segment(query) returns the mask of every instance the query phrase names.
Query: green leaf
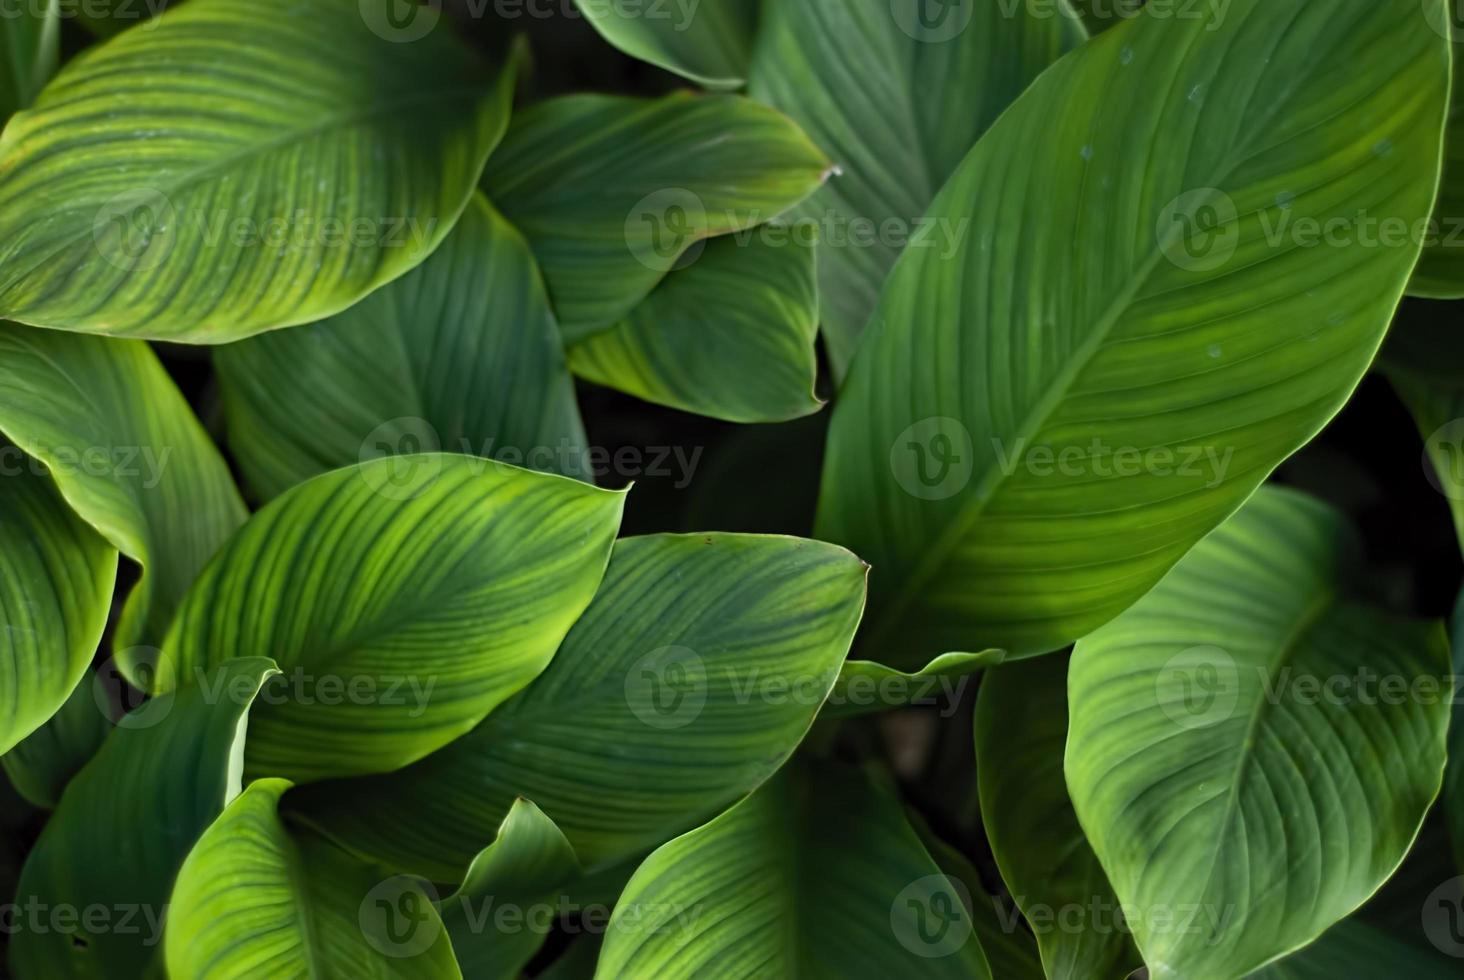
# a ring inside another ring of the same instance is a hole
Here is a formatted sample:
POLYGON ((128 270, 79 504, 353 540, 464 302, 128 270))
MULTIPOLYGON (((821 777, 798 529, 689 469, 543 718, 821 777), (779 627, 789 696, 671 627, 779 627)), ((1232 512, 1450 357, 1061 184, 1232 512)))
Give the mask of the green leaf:
POLYGON ((442 246, 420 267, 337 316, 307 327, 269 333, 215 349, 213 357, 221 378, 230 442, 252 490, 266 499, 325 471, 382 455, 444 449, 586 478, 585 436, 555 324, 533 258, 522 238, 478 195, 442 246))
POLYGON ((829 163, 796 126, 779 113, 742 97, 677 94, 656 100, 600 95, 577 95, 546 100, 518 116, 485 171, 484 186, 496 206, 526 236, 542 268, 565 339, 572 343, 616 325, 706 238, 740 231, 767 222, 810 195, 826 179, 829 163))
POLYGON ((597 978, 654 977, 666 980, 704 976, 774 976, 786 978, 991 977, 972 929, 963 889, 938 870, 895 801, 856 772, 794 765, 742 802, 708 824, 661 847, 636 872, 614 912, 596 972, 597 978))
POLYGON ((386 878, 315 834, 290 832, 280 819, 276 804, 291 783, 277 778, 254 781, 198 840, 178 874, 164 943, 168 975, 193 980, 228 980, 264 976, 444 978, 462 977, 430 896, 415 881, 399 876, 386 878))
POLYGON ((969 221, 930 226, 920 221, 936 194, 979 137, 1040 72, 1085 36, 1073 17, 1050 2, 995 0, 823 0, 767 4, 749 82, 749 94, 786 112, 840 167, 840 174, 794 214, 822 228, 818 273, 826 343, 835 378, 844 378, 857 341, 876 306, 880 290, 903 247, 944 254, 974 233, 969 221), (922 3, 939 18, 937 27, 921 27, 922 3), (959 111, 933 93, 961 93, 959 111))
POLYGON ((810 229, 771 224, 750 232, 713 239, 690 266, 670 273, 619 325, 575 344, 569 351, 570 366, 578 376, 658 404, 733 422, 779 422, 818 412, 823 403, 814 392, 818 366, 815 346, 819 316, 813 245, 810 229))
POLYGON ((0 126, 12 115, 30 104, 55 70, 59 59, 59 41, 60 35, 59 0, 40 0, 18 4, 8 9, 0 22, 0 126))
POLYGON ((230 660, 198 685, 150 700, 122 719, 93 759, 72 781, 25 863, 15 903, 25 909, 39 909, 41 928, 20 928, 11 936, 10 967, 21 977, 102 977, 129 980, 159 974, 163 917, 174 879, 191 846, 241 790, 240 773, 248 711, 266 677, 277 672, 268 659, 230 660), (69 922, 50 917, 67 909, 73 913, 69 922))
POLYGON ((56 714, 0 758, 5 773, 21 795, 36 806, 52 810, 57 806, 64 788, 96 753, 112 728, 111 719, 98 701, 96 690, 96 675, 90 670, 86 670, 56 714))
POLYGON ((143 575, 126 600, 113 640, 119 668, 139 687, 147 687, 155 651, 148 649, 160 645, 177 604, 204 564, 247 515, 226 464, 153 352, 143 342, 107 340, 0 323, 0 429, 25 452, 44 463, 73 510, 125 555, 144 567, 143 575))
POLYGON ((712 89, 735 89, 744 85, 757 27, 759 0, 679 0, 673 3, 653 3, 641 5, 609 4, 596 0, 575 0, 580 12, 610 44, 627 54, 712 89))
POLYGON ((1464 873, 1464 692, 1459 688, 1464 678, 1464 592, 1460 593, 1451 618, 1452 659, 1454 688, 1454 702, 1449 734, 1448 760, 1442 797, 1444 815, 1448 823, 1455 868, 1464 873))
POLYGON ((427 454, 384 458, 320 476, 291 489, 254 515, 206 568, 186 597, 165 644, 159 679, 164 686, 191 682, 195 674, 231 658, 268 655, 282 667, 284 684, 268 688, 253 718, 246 763, 251 776, 279 775, 297 781, 390 771, 414 762, 472 729, 490 710, 538 676, 596 591, 619 524, 625 494, 468 456, 427 454))
POLYGON ((110 607, 117 566, 116 551, 70 511, 52 481, 37 464, 14 447, 0 443, 0 561, 0 754, 6 753, 49 720, 67 700, 82 677, 99 644, 110 607))
POLYGON ((598 869, 670 838, 714 814, 770 776, 804 737, 834 680, 862 613, 865 568, 856 557, 834 546, 791 538, 719 535, 630 537, 617 543, 603 585, 542 676, 465 737, 412 767, 385 777, 312 786, 298 794, 300 811, 352 849, 437 881, 459 881, 478 843, 491 838, 518 795, 532 800, 560 827, 587 868, 598 869))
POLYGON ((908 705, 942 702, 954 706, 959 700, 960 692, 971 674, 999 664, 1006 658, 1003 650, 988 650, 978 653, 949 653, 939 656, 917 672, 902 672, 872 661, 846 661, 841 668, 837 681, 821 715, 823 719, 851 717, 908 705))
POLYGON ((982 681, 975 714, 975 748, 982 820, 1004 882, 1035 933, 1047 977, 1057 980, 1126 977, 1143 964, 1123 927, 1118 901, 1078 821, 1063 777, 1063 746, 1068 734, 1067 679, 1068 657, 1056 654, 987 671, 982 681))
POLYGON ((1458 8, 1453 2, 1435 3, 1430 0, 1424 5, 1424 15, 1437 30, 1452 36, 1455 67, 1448 119, 1445 132, 1443 170, 1433 217, 1435 223, 1409 286, 1409 295, 1442 299, 1464 298, 1464 68, 1459 67, 1464 58, 1464 47, 1459 44, 1458 8))
POLYGON ((506 127, 514 70, 493 77, 474 52, 452 39, 434 4, 400 24, 391 0, 193 0, 130 29, 74 59, 0 136, 0 317, 52 328, 212 344, 330 316, 416 266, 442 241, 467 203, 484 161, 506 127))
MULTIPOLYGON (((1097 34, 1126 20, 1142 15, 1142 8, 1146 0, 1065 0, 1069 7, 1076 12, 1090 33, 1097 34)), ((1204 7, 1193 5, 1188 9, 1194 11, 1204 10, 1208 14, 1220 17, 1225 15, 1212 4, 1204 7)))
POLYGON ((561 830, 531 802, 519 799, 514 802, 493 843, 479 853, 470 866, 460 889, 440 904, 442 919, 450 937, 457 963, 465 976, 476 980, 515 980, 543 944, 555 918, 542 912, 555 910, 548 900, 581 873, 577 857, 561 830))
POLYGON ((1397 980, 1400 976, 1413 980, 1447 980, 1458 977, 1457 963, 1403 942, 1356 919, 1348 919, 1331 928, 1315 943, 1252 975, 1249 980, 1335 980, 1341 976, 1351 980, 1397 980))
POLYGON ((1376 352, 1421 246, 1394 233, 1425 220, 1430 209, 1449 74, 1448 49, 1412 0, 1351 0, 1322 6, 1301 0, 1234 0, 1221 24, 1142 16, 1097 36, 1046 71, 980 141, 929 210, 931 219, 968 223, 972 230, 953 255, 909 249, 893 274, 833 415, 817 536, 846 545, 873 564, 869 649, 899 647, 896 667, 980 641, 1022 656, 1058 649, 1110 620, 1153 586, 1184 553, 1240 505, 1276 466, 1317 432, 1344 404, 1376 352), (1152 166, 1133 166, 1133 147, 1144 146, 1152 166))
POLYGON ((1448 648, 1441 624, 1401 618, 1351 599, 1360 544, 1340 513, 1298 493, 1267 488, 1191 552, 1162 583, 1119 618, 1078 643, 1067 680, 1071 718, 1064 771, 1077 814, 1120 900, 1137 911, 1128 919, 1154 980, 1236 978, 1312 941, 1366 900, 1403 861, 1440 786, 1449 713, 1448 648))

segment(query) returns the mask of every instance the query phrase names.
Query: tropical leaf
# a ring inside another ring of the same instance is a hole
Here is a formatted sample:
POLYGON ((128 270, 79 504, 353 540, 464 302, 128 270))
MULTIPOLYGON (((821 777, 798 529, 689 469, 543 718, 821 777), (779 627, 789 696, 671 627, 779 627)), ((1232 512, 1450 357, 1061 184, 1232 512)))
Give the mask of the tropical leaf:
POLYGON ((1348 919, 1331 928, 1315 943, 1252 975, 1249 980, 1334 980, 1340 976, 1351 980, 1395 980, 1400 976, 1415 980, 1447 980, 1458 976, 1458 966, 1452 961, 1405 943, 1356 919, 1348 919))
POLYGON ((441 917, 450 937, 457 963, 464 976, 479 980, 516 980, 547 938, 557 907, 550 901, 555 893, 581 874, 577 857, 561 830, 533 804, 520 798, 514 802, 493 843, 474 859, 459 890, 441 903, 441 917))
POLYGON ((48 476, 14 447, 0 443, 0 456, 6 460, 0 471, 0 754, 6 753, 49 720, 64 704, 81 679, 101 639, 110 606, 117 565, 116 551, 72 513, 48 476))
POLYGON ((593 0, 575 0, 580 12, 610 44, 627 54, 712 89, 736 89, 744 85, 757 27, 759 0, 709 0, 641 5, 607 4, 593 0))
POLYGON ((837 547, 796 538, 719 535, 633 537, 618 542, 601 588, 542 676, 463 738, 414 766, 385 777, 319 785, 292 796, 308 819, 358 852, 437 881, 459 881, 478 844, 492 837, 518 795, 532 800, 559 826, 587 868, 597 869, 662 842, 713 815, 770 776, 806 734, 846 654, 862 610, 865 568, 857 558, 837 547), (400 833, 408 822, 417 832, 400 833))
POLYGON ((900 976, 986 978, 991 976, 974 935, 963 889, 938 870, 895 801, 855 772, 794 765, 717 819, 659 848, 635 873, 614 912, 596 972, 597 978, 656 977, 666 980, 695 977, 876 978, 900 976))
POLYGON ((90 977, 126 980, 159 975, 163 918, 174 879, 192 844, 240 792, 240 769, 248 710, 266 677, 276 670, 267 659, 240 659, 227 662, 195 686, 148 701, 122 719, 95 756, 72 781, 24 865, 16 900, 43 908, 79 910, 71 928, 21 929, 10 937, 10 967, 20 977, 90 977), (103 909, 101 916, 79 914, 86 909, 103 909))
POLYGON ((624 494, 464 455, 424 454, 385 458, 319 476, 288 491, 254 515, 206 568, 186 597, 166 641, 160 679, 163 686, 190 682, 194 675, 235 657, 270 655, 286 674, 283 692, 272 686, 253 715, 246 759, 250 775, 278 775, 298 781, 390 771, 422 758, 473 728, 491 709, 540 674, 600 583, 620 520, 624 494))
POLYGON ((1067 656, 1053 655, 989 670, 981 683, 975 715, 975 745, 982 820, 1004 882, 1035 933, 1047 977, 1056 980, 1103 978, 1121 980, 1143 965, 1124 927, 1117 898, 1080 826, 1065 784, 1062 768, 1063 746, 1068 734, 1067 656))
POLYGON ((38 807, 53 809, 57 806, 64 788, 96 753, 113 727, 111 718, 97 698, 95 673, 86 670, 56 714, 0 758, 0 764, 17 791, 28 801, 38 807))
POLYGON ((0 125, 14 113, 29 105, 55 70, 59 59, 59 41, 60 35, 59 0, 40 0, 20 4, 8 9, 0 22, 0 125))
POLYGON ((916 672, 902 672, 873 661, 846 661, 841 668, 838 678, 821 715, 824 719, 856 716, 903 706, 944 702, 951 705, 956 704, 969 676, 980 670, 1000 664, 1006 658, 1003 650, 989 650, 979 653, 944 653, 916 672))
POLYGON ((776 422, 806 416, 824 405, 814 392, 818 365, 815 345, 819 319, 813 241, 799 241, 800 229, 770 223, 753 232, 712 239, 691 267, 672 272, 617 327, 591 336, 569 348, 569 364, 578 376, 658 404, 734 422, 776 422))
POLYGON ((1441 32, 1448 33, 1455 41, 1453 46, 1455 66, 1448 119, 1445 133, 1443 170, 1434 215, 1434 225, 1409 287, 1410 295, 1443 299, 1464 298, 1464 71, 1458 67, 1464 58, 1464 49, 1458 42, 1460 34, 1459 9, 1452 1, 1436 4, 1429 0, 1424 7, 1425 17, 1441 32))
POLYGON ((1081 26, 1056 3, 1001 0, 821 0, 817 3, 769 3, 761 28, 749 85, 749 94, 788 113, 839 166, 841 174, 794 213, 822 228, 818 271, 826 345, 835 377, 843 379, 858 339, 875 308, 882 285, 904 246, 945 255, 974 232, 969 219, 938 225, 920 221, 937 192, 984 131, 1042 70, 1085 37, 1081 26), (949 102, 932 94, 962 92, 960 110, 952 113, 949 102))
POLYGON ((390 0, 193 0, 97 46, 70 62, 29 109, 13 118, 0 139, 0 316, 31 324, 87 332, 201 343, 221 342, 333 315, 417 265, 437 246, 465 207, 487 155, 506 127, 514 67, 493 76, 473 52, 453 41, 432 5, 405 25, 392 21, 390 0))
POLYGON ((544 288, 524 240, 478 195, 440 249, 415 270, 346 311, 318 324, 258 336, 214 350, 224 395, 230 442, 251 489, 266 500, 322 472, 386 454, 447 449, 586 479, 585 440, 572 383, 544 288))
MULTIPOLYGON (((1080 18, 1090 33, 1095 34, 1114 26, 1127 19, 1142 15, 1142 9, 1146 0, 1064 0, 1068 5, 1080 18)), ((1207 15, 1213 13, 1217 16, 1223 16, 1223 13, 1216 13, 1216 9, 1212 6, 1207 9, 1192 6, 1190 10, 1203 10, 1207 15)))
POLYGON ((882 652, 898 645, 897 667, 980 641, 1023 656, 1058 649, 1118 615, 1250 495, 1272 469, 1313 436, 1349 397, 1376 351, 1422 246, 1375 227, 1412 228, 1429 215, 1449 76, 1448 47, 1411 0, 1352 0, 1321 6, 1301 0, 1236 0, 1215 30, 1205 20, 1140 17, 1102 33, 1054 65, 993 125, 932 205, 928 218, 969 223, 973 231, 952 255, 909 249, 894 272, 833 416, 817 536, 846 545, 874 565, 868 646, 882 652), (1134 146, 1146 146, 1150 166, 1131 166, 1134 146))
POLYGON ((0 429, 19 447, 44 464, 73 510, 125 555, 144 567, 144 574, 127 599, 113 637, 118 667, 139 687, 148 687, 155 654, 177 605, 206 561, 247 515, 223 458, 152 351, 141 341, 114 341, 0 323, 0 429))
POLYGON ((519 115, 488 166, 483 184, 493 202, 527 238, 543 270, 565 339, 572 343, 620 323, 674 267, 695 259, 695 247, 707 238, 741 231, 771 220, 815 191, 828 175, 828 161, 789 120, 769 108, 736 96, 697 96, 681 93, 656 100, 582 94, 548 100, 519 115))
POLYGON ((276 804, 290 784, 277 778, 254 781, 201 836, 178 872, 165 939, 167 974, 192 980, 227 980, 262 976, 384 978, 460 978, 451 946, 430 897, 419 883, 401 876, 384 876, 315 834, 290 832, 280 819, 276 804))
POLYGON ((1198 979, 1241 976, 1311 942, 1365 901, 1402 862, 1441 783, 1448 716, 1448 646, 1441 624, 1403 619, 1351 599, 1360 545, 1341 514, 1300 494, 1267 488, 1186 557, 1162 583, 1118 619, 1079 642, 1068 673, 1071 717, 1064 770, 1076 812, 1119 898, 1136 913, 1128 919, 1152 977, 1198 979))

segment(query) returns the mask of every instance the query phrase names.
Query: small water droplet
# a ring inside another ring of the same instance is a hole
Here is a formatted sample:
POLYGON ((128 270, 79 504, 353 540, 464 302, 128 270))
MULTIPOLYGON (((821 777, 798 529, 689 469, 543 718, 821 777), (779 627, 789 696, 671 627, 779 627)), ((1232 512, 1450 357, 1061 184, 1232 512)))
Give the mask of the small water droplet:
POLYGON ((1208 356, 1213 359, 1217 359, 1221 357, 1223 352, 1221 346, 1218 344, 1212 344, 1207 349, 1208 356))
POLYGON ((1090 162, 1094 154, 1094 150, 1091 144, 1086 144, 1080 149, 1079 154, 1082 159, 1090 162))
POLYGON ((1188 99, 1191 103, 1200 104, 1203 102, 1203 85, 1196 84, 1190 91, 1188 95, 1188 99))
POLYGON ((1126 45, 1121 49, 1120 56, 1120 61, 1122 65, 1126 66, 1132 63, 1134 57, 1134 53, 1131 46, 1126 45))
POLYGON ((1382 157, 1390 156, 1393 151, 1394 145, 1390 139, 1385 138, 1378 141, 1372 148, 1372 152, 1375 156, 1382 157))

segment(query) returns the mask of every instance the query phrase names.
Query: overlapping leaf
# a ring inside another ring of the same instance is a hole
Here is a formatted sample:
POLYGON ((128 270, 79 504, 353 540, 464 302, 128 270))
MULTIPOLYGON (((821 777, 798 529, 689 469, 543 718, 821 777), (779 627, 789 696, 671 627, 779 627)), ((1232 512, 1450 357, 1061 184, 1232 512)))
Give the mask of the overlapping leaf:
POLYGON ((138 686, 148 687, 152 656, 139 648, 159 645, 180 599, 206 561, 244 519, 246 511, 223 459, 152 351, 142 342, 109 340, 0 323, 0 431, 46 467, 73 510, 125 555, 143 566, 143 576, 128 598, 114 634, 118 665, 138 686))
POLYGON ((919 670, 908 672, 899 671, 874 661, 850 660, 844 663, 822 714, 823 718, 851 717, 911 704, 931 704, 943 699, 948 703, 955 703, 966 680, 976 672, 999 664, 1006 658, 1003 650, 989 650, 978 653, 952 653, 941 655, 919 670))
POLYGON ((1424 14, 1435 29, 1452 37, 1455 63, 1450 109, 1445 133, 1443 169, 1429 239, 1410 283, 1410 295, 1443 299, 1464 298, 1464 70, 1459 66, 1464 49, 1459 42, 1458 8, 1452 2, 1434 3, 1428 0, 1423 7, 1424 14))
POLYGON ((1079 819, 1129 915, 1127 919, 1153 978, 1237 978, 1312 941, 1366 900, 1401 863, 1441 785, 1449 714, 1448 647, 1441 624, 1403 619, 1350 598, 1358 541, 1339 513, 1294 492, 1267 488, 1185 558, 1165 580, 1124 615, 1078 643, 1069 671, 1066 780, 1079 819))
POLYGON ((59 41, 60 35, 59 0, 42 0, 35 2, 18 4, 7 10, 0 22, 0 126, 13 113, 29 105, 55 70, 59 57, 59 41))
POLYGON ((894 261, 905 247, 947 254, 977 230, 969 220, 930 224, 920 220, 938 191, 977 139, 1042 70, 1085 36, 1081 26, 1059 2, 992 0, 822 0, 816 3, 769 3, 761 27, 749 85, 749 94, 788 113, 839 166, 840 174, 795 213, 820 227, 819 278, 825 338, 834 374, 842 379, 894 261), (949 93, 962 93, 956 110, 949 93))
POLYGON ((587 868, 602 867, 658 844, 713 814, 766 779, 801 741, 833 683, 861 614, 865 568, 856 557, 834 546, 795 538, 719 535, 633 537, 618 542, 603 585, 542 676, 466 736, 414 766, 381 778, 322 784, 299 793, 299 808, 309 819, 352 848, 433 880, 458 881, 477 847, 492 837, 517 796, 532 800, 559 826, 587 868))
POLYGON ((591 0, 575 0, 582 14, 608 42, 627 54, 677 74, 712 89, 735 89, 745 83, 758 18, 759 0, 679 0, 635 6, 591 0))
POLYGON ((513 70, 494 76, 473 52, 453 40, 433 4, 404 22, 392 19, 393 0, 194 0, 110 39, 70 62, 29 109, 13 118, 0 138, 0 317, 62 329, 203 343, 229 340, 332 315, 418 264, 440 243, 467 203, 484 161, 506 126, 513 70))
POLYGON ((625 495, 465 455, 421 454, 385 458, 319 476, 288 491, 256 514, 216 556, 186 596, 164 647, 163 685, 190 683, 194 675, 230 658, 270 655, 284 671, 283 685, 268 689, 253 717, 246 761, 253 775, 278 775, 298 781, 396 770, 432 752, 473 728, 491 709, 537 676, 596 591, 617 531, 625 495))
POLYGON ((894 801, 856 772, 794 765, 714 821, 661 847, 636 871, 614 912, 597 968, 596 978, 651 977, 664 978, 775 976, 785 978, 990 977, 959 887, 939 871, 894 801))
POLYGON ((829 162, 787 118, 763 105, 735 96, 694 96, 682 93, 655 100, 583 94, 547 100, 520 114, 488 164, 483 185, 495 205, 526 236, 544 272, 564 336, 572 343, 617 324, 705 239, 750 228, 773 219, 814 192, 827 176, 829 162))
POLYGON ((1352 0, 1321 6, 1299 0, 1235 0, 1220 23, 1144 15, 1104 32, 1054 65, 993 125, 932 205, 929 218, 970 224, 971 232, 952 255, 908 248, 893 274, 834 414, 819 514, 819 537, 845 544, 874 565, 867 642, 902 666, 979 643, 1024 655, 1056 649, 1111 619, 1151 587, 1188 549, 1238 507, 1276 465, 1313 436, 1347 399, 1376 351, 1422 246, 1402 231, 1424 222, 1431 208, 1449 77, 1449 47, 1411 0, 1352 0))
POLYGON ((87 669, 60 708, 42 725, 0 758, 0 764, 17 791, 28 801, 36 806, 53 809, 57 806, 64 788, 96 753, 112 728, 112 719, 97 699, 95 673, 87 669))
POLYGON ((521 463, 535 469, 586 478, 585 438, 564 356, 545 291, 526 243, 479 195, 442 246, 420 267, 344 312, 316 325, 265 334, 214 350, 224 394, 230 443, 254 492, 268 499, 321 472, 387 454, 446 450, 521 463))

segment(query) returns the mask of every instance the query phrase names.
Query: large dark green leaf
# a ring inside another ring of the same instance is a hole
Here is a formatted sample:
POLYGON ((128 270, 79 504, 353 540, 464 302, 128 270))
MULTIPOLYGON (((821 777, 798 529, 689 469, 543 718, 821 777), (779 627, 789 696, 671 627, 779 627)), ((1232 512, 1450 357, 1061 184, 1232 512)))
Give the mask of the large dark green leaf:
POLYGON ((1408 944, 1357 919, 1348 919, 1331 928, 1315 943, 1252 975, 1249 980, 1363 980, 1448 980, 1459 977, 1457 962, 1408 944))
POLYGON ((719 535, 633 537, 618 542, 601 588, 543 675, 468 735, 412 767, 390 776, 310 787, 298 795, 309 818, 354 849, 434 880, 456 881, 483 842, 493 837, 517 795, 532 800, 560 827, 587 868, 602 867, 666 841, 765 781, 800 742, 833 683, 862 612, 865 568, 856 557, 834 546, 791 538, 719 535))
POLYGON ((743 97, 678 94, 655 100, 599 95, 579 95, 546 100, 518 116, 487 168, 483 184, 493 202, 527 238, 543 269, 565 338, 573 342, 618 324, 673 268, 695 259, 695 250, 706 238, 740 231, 771 220, 814 192, 828 175, 828 160, 787 117, 743 97))
POLYGON ((625 495, 479 458, 439 453, 386 458, 321 475, 282 494, 254 516, 212 561, 186 596, 164 646, 162 684, 192 684, 194 675, 231 658, 269 655, 286 675, 266 690, 252 721, 247 760, 251 775, 279 775, 298 781, 390 771, 418 760, 473 728, 490 710, 538 675, 596 591, 618 527, 625 495))
POLYGON ((277 778, 254 781, 201 836, 180 869, 171 900, 165 946, 168 975, 193 980, 241 980, 255 977, 460 978, 451 946, 429 895, 413 880, 402 877, 385 877, 312 832, 292 833, 280 819, 276 804, 290 784, 277 778))
POLYGON ((16 898, 17 904, 38 914, 10 937, 10 966, 18 977, 101 977, 125 980, 160 975, 162 921, 175 875, 195 841, 241 790, 240 779, 248 711, 266 677, 276 670, 267 659, 231 660, 192 687, 152 699, 122 719, 95 757, 68 786, 57 809, 25 863, 16 898), (53 911, 71 909, 70 921, 52 919, 53 911))
POLYGON ((938 869, 893 799, 856 772, 795 765, 710 823, 661 847, 636 871, 614 912, 595 976, 604 980, 628 977, 684 978, 757 976, 849 980, 915 976, 926 978, 990 978, 961 889, 938 869))
POLYGON ((1449 116, 1445 136, 1444 161, 1431 234, 1409 287, 1410 295, 1448 299, 1464 298, 1464 71, 1460 67, 1464 49, 1458 42, 1461 24, 1459 19, 1464 10, 1453 0, 1425 0, 1423 10, 1431 25, 1454 38, 1455 67, 1449 116))
POLYGON ((194 342, 220 342, 329 316, 414 267, 443 239, 468 201, 484 161, 506 126, 513 71, 494 76, 472 51, 454 41, 432 4, 404 23, 393 19, 395 0, 192 0, 85 52, 66 66, 28 110, 14 117, 0 138, 0 317, 53 328, 194 342))
POLYGON ((1282 460, 1312 437, 1349 397, 1375 353, 1422 246, 1405 233, 1430 213, 1449 78, 1449 50, 1412 0, 1234 0, 1221 22, 1143 16, 1106 31, 1053 65, 992 127, 931 206, 930 218, 968 224, 971 232, 954 253, 908 249, 891 277, 832 419, 818 536, 846 545, 874 565, 867 644, 904 666, 946 651, 999 646, 1018 656, 1057 649, 1108 621, 1151 588, 1184 553, 1238 507, 1282 460))
POLYGON ((875 661, 848 660, 842 665, 838 679, 822 713, 824 719, 856 716, 908 705, 957 704, 962 691, 972 675, 981 670, 998 665, 1006 658, 1003 650, 988 650, 977 653, 949 653, 936 658, 919 670, 907 672, 897 670, 875 661))
POLYGON ((152 655, 134 648, 159 646, 177 605, 203 565, 247 515, 224 460, 151 350, 142 342, 109 340, 0 323, 0 430, 27 453, 44 464, 73 510, 125 555, 143 566, 144 574, 127 599, 114 636, 118 666, 139 686, 148 686, 152 655))
POLYGON ((735 89, 744 84, 756 29, 759 0, 675 0, 671 2, 636 4, 606 3, 595 0, 575 0, 581 12, 606 40, 627 54, 713 89, 735 89))
POLYGON ((42 468, 14 447, 0 442, 0 571, 0 755, 8 752, 56 713, 76 687, 99 644, 110 607, 117 565, 117 553, 104 539, 74 515, 42 468))
POLYGON ((815 346, 819 317, 813 241, 799 241, 799 229, 766 224, 752 232, 713 239, 691 267, 673 272, 615 328, 593 335, 569 349, 570 364, 576 375, 662 405, 736 422, 778 422, 812 414, 824 404, 813 392, 818 368, 815 346))
POLYGON ((111 706, 98 700, 96 674, 87 669, 66 700, 55 714, 0 759, 0 764, 18 792, 34 805, 52 809, 57 806, 64 788, 96 753, 112 728, 112 719, 106 709, 111 706))
POLYGON ((0 18, 0 125, 13 113, 30 105, 55 69, 59 58, 59 41, 60 35, 59 0, 30 0, 10 6, 0 18))
POLYGON ((978 138, 1039 73, 1084 36, 1083 28, 1055 2, 1015 0, 823 0, 767 3, 751 73, 750 95, 786 111, 839 166, 841 173, 794 214, 821 227, 819 278, 825 338, 835 376, 842 378, 894 262, 905 246, 945 255, 977 230, 966 220, 931 226, 920 221, 935 195, 978 138))
POLYGON ((254 492, 267 499, 321 472, 387 454, 445 450, 495 458, 541 470, 585 478, 585 437, 559 338, 533 258, 522 238, 478 195, 443 245, 420 267, 337 316, 306 327, 269 333, 215 349, 214 360, 222 381, 230 443, 254 492))
POLYGON ((989 670, 982 681, 975 714, 976 769, 979 782, 982 821, 1007 887, 1036 935, 1047 977, 1057 980, 1121 980, 1143 964, 1125 930, 1113 890, 1080 826, 1065 784, 1062 767, 1063 747, 1068 733, 1067 656, 1053 655, 989 670))
POLYGON ((1065 764, 1066 779, 1078 816, 1119 898, 1134 912, 1128 920, 1154 980, 1235 978, 1309 943, 1367 899, 1395 871, 1412 844, 1442 781, 1449 714, 1449 648, 1441 624, 1403 619, 1351 598, 1359 573, 1356 537, 1339 513, 1296 492, 1267 488, 1189 554, 1155 589, 1117 619, 1078 643, 1068 674, 1070 725, 1065 764))

